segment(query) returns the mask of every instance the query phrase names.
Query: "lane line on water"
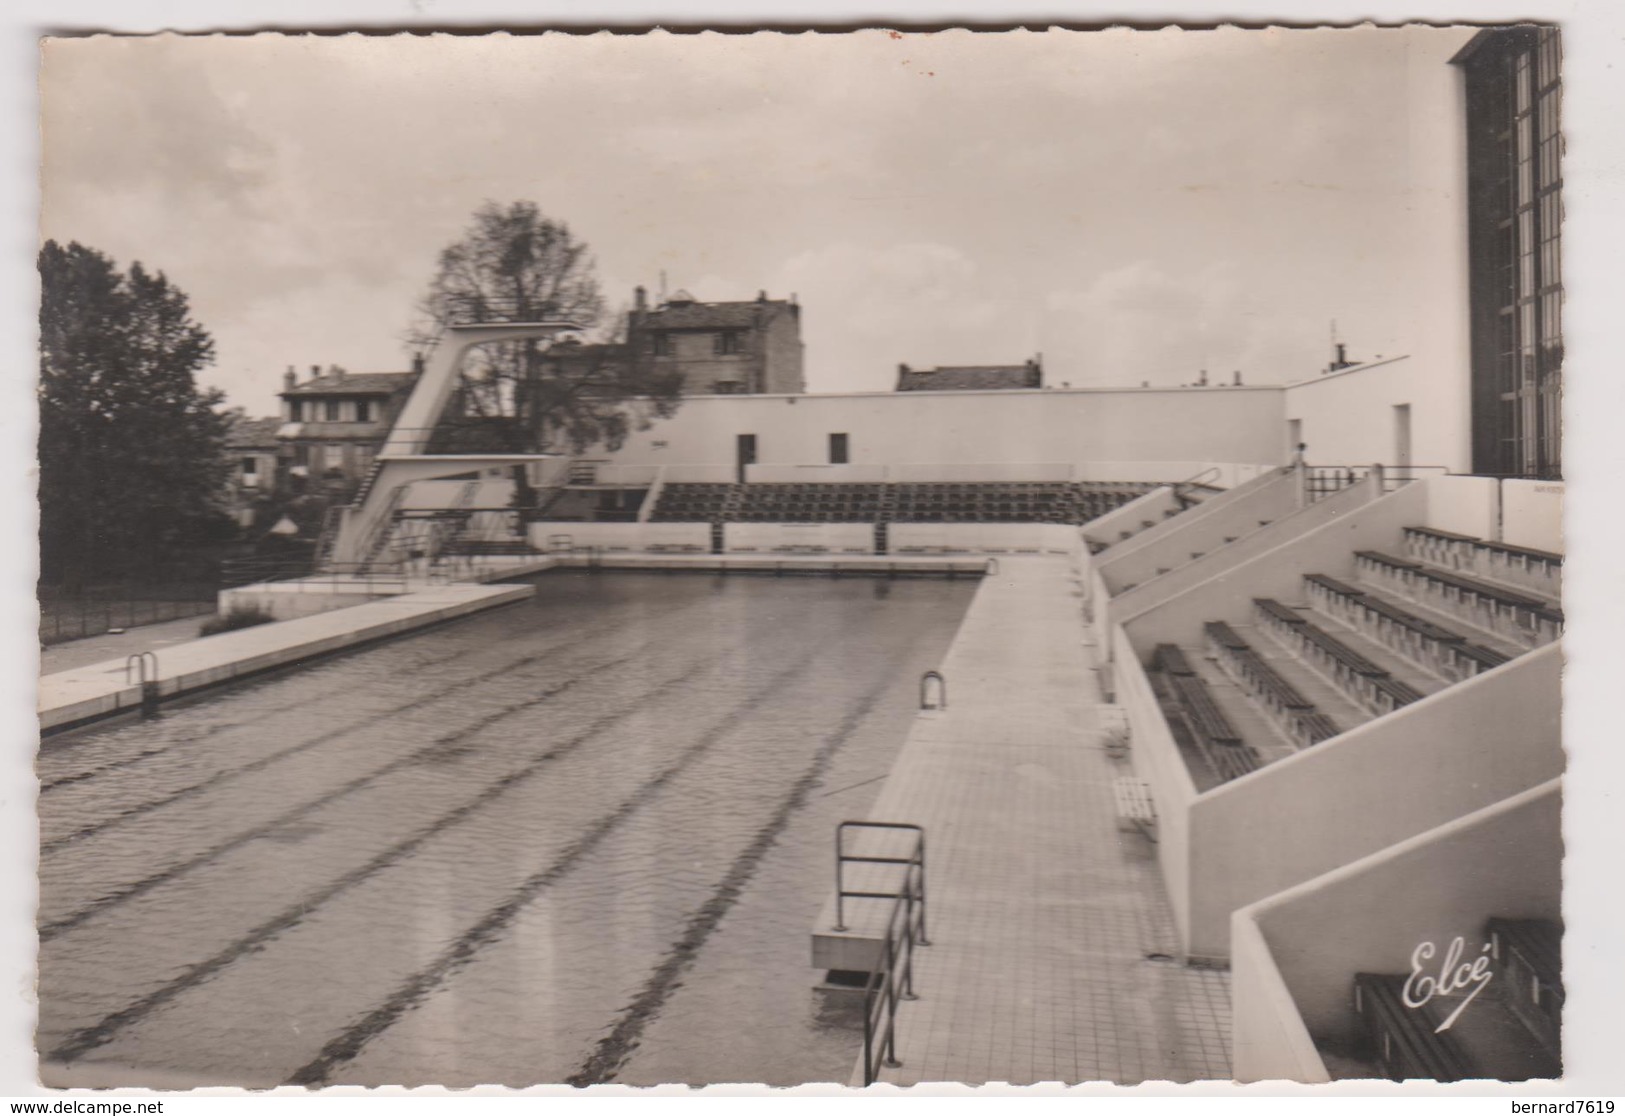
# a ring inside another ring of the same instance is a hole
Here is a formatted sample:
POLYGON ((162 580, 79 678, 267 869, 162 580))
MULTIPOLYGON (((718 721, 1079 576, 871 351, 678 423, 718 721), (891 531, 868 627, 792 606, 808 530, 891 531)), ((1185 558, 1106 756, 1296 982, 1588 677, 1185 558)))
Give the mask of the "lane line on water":
POLYGON ((366 787, 389 775, 420 763, 448 744, 463 740, 508 717, 548 701, 586 678, 624 665, 638 658, 636 652, 618 659, 599 664, 547 690, 494 712, 455 732, 447 734, 373 771, 342 784, 322 795, 188 859, 103 895, 71 914, 41 925, 37 934, 43 943, 93 917, 217 859, 221 856, 366 787))
MULTIPOLYGON (((111 762, 96 769, 41 782, 41 794, 104 774, 127 768, 145 760, 173 751, 176 745, 194 745, 236 729, 251 726, 251 722, 234 722, 212 728, 162 748, 143 752, 136 756, 111 762)), ((573 641, 572 628, 555 633, 558 644, 538 653, 532 663, 570 652, 578 655, 589 649, 599 635, 613 635, 600 630, 595 634, 589 626, 586 641, 573 641)), ((364 719, 344 729, 333 730, 318 737, 311 743, 321 743, 342 732, 363 729, 381 717, 391 717, 422 705, 426 699, 418 698, 397 707, 366 715, 364 719)), ((270 708, 255 718, 258 723, 284 712, 307 707, 313 702, 350 688, 347 683, 305 695, 297 701, 270 708)), ((417 662, 391 674, 390 681, 414 675, 449 662, 468 659, 470 653, 465 649, 451 654, 417 662)), ((40 847, 42 854, 93 834, 106 826, 93 826, 49 841, 40 847)), ((678 614, 696 606, 697 602, 685 601, 673 608, 655 611, 658 618, 678 614)), ((256 761, 250 765, 217 774, 216 780, 259 769, 264 762, 256 761)), ((474 676, 472 682, 500 676, 510 668, 499 668, 486 675, 474 676)), ((302 750, 296 747, 261 759, 273 761, 302 750)), ((470 684, 469 679, 436 694, 440 697, 470 684)), ((69 746, 87 744, 90 738, 82 738, 69 746)), ((165 805, 172 797, 156 801, 157 806, 165 805)), ((177 794, 185 796, 192 788, 186 788, 177 794)), ((120 818, 115 816, 109 824, 117 824, 120 818)), ((287 669, 299 669, 298 664, 291 664, 287 669)), ((146 808, 137 808, 137 817, 146 808)), ((42 744, 42 757, 47 748, 42 744)), ((422 633, 406 633, 407 637, 422 633)))
POLYGON ((639 712, 643 704, 688 681, 714 665, 713 658, 651 688, 642 699, 601 718, 564 743, 541 754, 524 767, 497 780, 474 797, 422 829, 293 904, 208 959, 188 968, 185 974, 102 1019, 94 1025, 74 1031, 45 1058, 65 1064, 112 1040, 117 1034, 186 991, 206 981, 243 956, 261 948, 265 942, 302 921, 312 911, 406 857, 447 828, 456 825, 511 789, 547 768, 550 762, 571 752, 615 724, 639 712))
POLYGON ((823 740, 809 764, 774 811, 732 863, 710 898, 691 915, 681 936, 669 948, 663 960, 577 1072, 564 1082, 580 1088, 612 1082, 638 1047, 643 1033, 681 984, 680 978, 697 960, 706 943, 741 897, 761 864, 798 810, 805 806, 836 755, 867 718, 898 677, 896 671, 888 672, 823 740))
POLYGON ((678 775, 707 752, 765 702, 776 696, 781 683, 798 675, 833 639, 822 641, 785 669, 775 674, 754 696, 729 711, 714 727, 680 753, 677 759, 598 819, 545 868, 533 874, 501 904, 491 910, 450 945, 429 965, 409 978, 389 998, 324 1045, 318 1056, 295 1072, 285 1084, 317 1087, 326 1083, 336 1069, 354 1060, 366 1045, 393 1026, 405 1014, 418 1006, 451 976, 475 958, 479 951, 497 941, 517 916, 544 891, 567 875, 578 863, 678 775))
MULTIPOLYGON (((203 780, 158 798, 130 806, 91 825, 41 843, 40 851, 42 857, 149 813, 205 792, 233 779, 250 774, 343 736, 370 728, 379 720, 396 716, 427 705, 465 689, 471 684, 467 679, 434 691, 379 714, 369 714, 366 719, 321 733, 300 743, 265 755, 244 765, 219 772, 203 780)), ((482 676, 476 683, 501 677, 562 652, 562 648, 526 658, 482 676)))

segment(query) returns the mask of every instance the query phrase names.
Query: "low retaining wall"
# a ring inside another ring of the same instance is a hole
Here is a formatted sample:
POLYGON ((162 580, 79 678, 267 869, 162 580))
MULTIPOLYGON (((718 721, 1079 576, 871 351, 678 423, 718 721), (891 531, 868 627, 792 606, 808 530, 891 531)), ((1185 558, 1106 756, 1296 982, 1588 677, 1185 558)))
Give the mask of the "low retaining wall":
POLYGON ((1356 1021, 1348 1002, 1355 972, 1409 972, 1417 945, 1432 941, 1441 958, 1454 938, 1464 937, 1469 958, 1478 956, 1487 917, 1559 919, 1563 852, 1560 782, 1553 779, 1234 913, 1236 950, 1232 977, 1234 1073, 1239 1081, 1287 1078, 1300 1081, 1326 1080, 1302 1074, 1318 1065, 1326 1073, 1313 1040, 1350 1042, 1356 1021))

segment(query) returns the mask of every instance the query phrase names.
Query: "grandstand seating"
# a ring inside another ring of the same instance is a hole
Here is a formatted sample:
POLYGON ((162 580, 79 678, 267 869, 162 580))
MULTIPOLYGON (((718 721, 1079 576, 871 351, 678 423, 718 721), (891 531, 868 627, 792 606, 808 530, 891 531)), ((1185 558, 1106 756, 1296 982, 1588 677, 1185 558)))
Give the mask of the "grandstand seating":
POLYGON ((794 523, 864 522, 921 523, 1084 523, 1150 491, 1155 485, 1132 483, 990 482, 968 483, 668 483, 664 485, 649 520, 657 522, 771 522, 794 523))
MULTIPOLYGON (((1561 925, 1554 921, 1490 918, 1483 929, 1489 948, 1488 982, 1431 996, 1419 1007, 1408 1006, 1403 999, 1408 974, 1357 973, 1354 979, 1354 1007, 1365 1029, 1360 1054, 1373 1069, 1392 1080, 1429 1079, 1445 1082, 1473 1079, 1512 1081, 1558 1077, 1562 1073, 1559 1022, 1563 996, 1561 977, 1561 925), (1454 1013, 1456 1017, 1442 1031, 1439 1026, 1454 1013)), ((1461 959, 1470 966, 1479 954, 1475 952, 1461 959)))
POLYGON ((1553 602, 1532 592, 1530 584, 1559 585, 1561 556, 1486 543, 1467 537, 1417 527, 1405 528, 1405 555, 1370 549, 1355 551, 1348 559, 1358 583, 1315 572, 1301 579, 1302 603, 1255 597, 1247 623, 1210 620, 1183 646, 1168 641, 1154 646, 1148 666, 1166 718, 1184 725, 1209 770, 1192 773, 1205 785, 1235 777, 1253 768, 1233 762, 1236 747, 1246 747, 1262 763, 1316 744, 1502 664, 1561 637, 1563 615, 1553 602), (1521 577, 1516 589, 1500 582, 1494 575, 1511 569, 1521 577))

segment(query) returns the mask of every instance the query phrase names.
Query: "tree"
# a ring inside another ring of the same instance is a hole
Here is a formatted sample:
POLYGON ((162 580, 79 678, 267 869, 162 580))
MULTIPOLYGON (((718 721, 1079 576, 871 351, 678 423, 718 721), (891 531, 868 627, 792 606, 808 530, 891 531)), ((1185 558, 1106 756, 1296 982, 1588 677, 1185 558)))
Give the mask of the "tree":
POLYGON ((74 586, 89 577, 150 577, 171 566, 192 546, 218 538, 229 522, 219 509, 228 465, 223 452, 228 419, 216 411, 222 395, 199 389, 194 375, 213 360, 213 339, 191 316, 187 297, 162 274, 149 272, 137 261, 124 273, 104 254, 75 242, 63 247, 53 240, 46 243, 37 257, 41 280, 39 491, 43 580, 74 586))
POLYGON ((597 341, 591 344, 554 344, 540 338, 480 345, 465 358, 459 388, 431 443, 436 452, 531 452, 566 449, 578 453, 593 445, 618 450, 631 430, 647 428, 653 417, 668 417, 678 409, 681 375, 636 369, 624 346, 624 314, 606 315, 592 256, 565 224, 545 216, 534 202, 518 201, 505 205, 489 201, 480 206, 464 236, 441 252, 436 273, 419 305, 420 324, 412 338, 420 352, 434 344, 445 326, 460 321, 573 321, 597 341))

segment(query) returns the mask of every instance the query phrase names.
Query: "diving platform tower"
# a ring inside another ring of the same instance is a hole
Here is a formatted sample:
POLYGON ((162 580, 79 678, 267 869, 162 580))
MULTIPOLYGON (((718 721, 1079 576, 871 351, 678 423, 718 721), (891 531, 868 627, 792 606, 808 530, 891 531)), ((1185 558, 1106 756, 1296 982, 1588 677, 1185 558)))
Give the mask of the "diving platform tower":
POLYGON ((365 572, 388 544, 396 508, 406 487, 415 482, 489 472, 495 468, 560 461, 560 454, 430 454, 426 450, 451 398, 463 360, 471 347, 494 342, 543 338, 583 328, 573 321, 490 320, 503 315, 481 306, 444 325, 436 345, 352 503, 334 510, 317 557, 318 567, 325 572, 365 572))

